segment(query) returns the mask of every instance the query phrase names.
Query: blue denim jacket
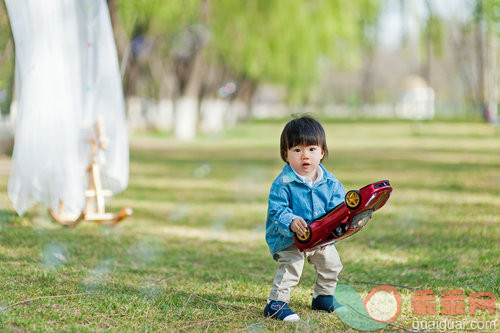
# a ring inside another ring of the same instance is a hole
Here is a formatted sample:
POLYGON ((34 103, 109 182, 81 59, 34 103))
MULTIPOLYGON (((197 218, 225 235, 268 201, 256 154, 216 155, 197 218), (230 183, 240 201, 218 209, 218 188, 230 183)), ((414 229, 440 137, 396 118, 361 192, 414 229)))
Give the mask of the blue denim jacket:
POLYGON ((342 184, 329 172, 320 164, 323 171, 323 178, 311 187, 302 181, 295 173, 288 163, 286 164, 280 174, 274 181, 271 187, 268 203, 268 207, 266 227, 266 241, 273 256, 278 252, 288 247, 294 243, 293 238, 294 234, 289 228, 293 219, 297 217, 301 217, 309 224, 314 220, 344 201, 345 190, 342 184))

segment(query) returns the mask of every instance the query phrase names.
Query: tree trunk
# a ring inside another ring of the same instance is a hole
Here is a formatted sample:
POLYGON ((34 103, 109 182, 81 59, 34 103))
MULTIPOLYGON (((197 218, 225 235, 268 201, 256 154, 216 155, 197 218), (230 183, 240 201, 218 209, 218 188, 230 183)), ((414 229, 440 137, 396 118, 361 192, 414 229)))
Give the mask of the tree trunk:
POLYGON ((129 41, 121 23, 119 18, 117 6, 117 0, 107 0, 110 17, 113 29, 113 33, 118 54, 120 60, 120 64, 122 63, 126 50, 129 41))
POLYGON ((487 41, 487 52, 485 79, 485 106, 486 120, 492 123, 498 124, 498 102, 499 82, 498 65, 497 40, 494 33, 490 32, 487 41))
POLYGON ((484 14, 483 0, 478 0, 477 5, 476 36, 478 55, 478 88, 479 106, 485 121, 495 124, 498 120, 498 81, 496 47, 495 33, 488 29, 484 14))
MULTIPOLYGON (((181 96, 175 103, 175 125, 174 132, 177 138, 184 140, 192 140, 196 136, 200 99, 200 93, 202 85, 202 79, 204 75, 204 68, 203 49, 207 40, 203 40, 205 36, 198 35, 197 44, 193 54, 190 58, 179 61, 176 70, 179 78, 180 92, 181 96)), ((209 4, 207 0, 202 0, 200 7, 200 22, 206 22, 209 9, 209 4)))
POLYGON ((456 65, 459 70, 460 77, 462 81, 464 89, 463 94, 467 105, 472 111, 476 105, 476 101, 478 100, 477 91, 475 82, 473 72, 470 65, 470 60, 467 56, 467 52, 469 48, 466 43, 466 39, 463 29, 458 36, 454 33, 452 36, 453 42, 453 52, 455 59, 456 65))
POLYGON ((429 32, 428 32, 425 38, 426 40, 425 44, 426 50, 426 58, 425 63, 423 67, 423 76, 425 79, 429 87, 432 87, 432 48, 433 50, 432 42, 432 38, 429 32))
POLYGON ((247 107, 246 117, 247 119, 251 117, 252 113, 252 99, 257 89, 257 86, 253 80, 245 78, 244 78, 240 80, 238 93, 236 97, 237 100, 243 102, 247 107))
POLYGON ((373 48, 369 50, 367 55, 365 58, 362 75, 361 88, 361 95, 362 103, 364 104, 373 102, 373 65, 375 56, 373 48))
POLYGON ((486 53, 486 46, 484 32, 484 28, 483 7, 482 0, 478 0, 477 5, 476 37, 476 42, 477 44, 476 49, 478 52, 477 57, 478 65, 478 79, 477 84, 478 94, 477 92, 478 100, 478 104, 479 108, 482 113, 484 119, 487 121, 487 115, 484 100, 485 102, 485 73, 486 65, 485 67, 486 53))
POLYGON ((202 52, 200 49, 193 57, 192 63, 183 87, 180 98, 175 102, 175 128, 174 130, 176 137, 182 140, 191 140, 195 138, 198 120, 199 99, 199 95, 201 87, 201 82, 203 75, 203 61, 202 52))
POLYGON ((134 96, 136 92, 136 86, 137 80, 141 71, 141 67, 136 56, 131 48, 131 43, 135 38, 148 32, 149 28, 149 22, 139 22, 132 28, 132 32, 130 36, 126 34, 121 23, 117 7, 117 0, 107 0, 111 20, 113 28, 113 33, 120 62, 121 74, 123 78, 124 93, 126 97, 134 96))

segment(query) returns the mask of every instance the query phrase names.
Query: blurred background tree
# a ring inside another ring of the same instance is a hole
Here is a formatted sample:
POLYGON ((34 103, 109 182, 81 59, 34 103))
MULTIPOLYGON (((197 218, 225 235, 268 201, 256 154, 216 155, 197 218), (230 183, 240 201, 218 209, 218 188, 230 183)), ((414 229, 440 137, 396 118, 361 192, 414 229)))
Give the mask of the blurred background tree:
POLYGON ((191 79, 197 81, 195 93, 214 94, 225 79, 234 78, 243 85, 255 86, 259 81, 286 85, 291 99, 298 101, 307 100, 310 87, 318 76, 318 56, 328 59, 334 64, 354 66, 359 63, 361 44, 371 41, 362 34, 366 25, 376 20, 378 8, 369 1, 355 2, 349 5, 342 5, 340 1, 319 1, 315 2, 297 1, 288 2, 272 1, 190 1, 180 2, 112 0, 110 10, 118 28, 116 34, 125 32, 126 36, 117 36, 121 57, 126 60, 125 89, 127 95, 137 93, 139 73, 142 69, 159 87, 150 87, 150 91, 140 92, 153 94, 165 91, 168 96, 182 95, 189 92, 191 79), (174 75, 176 84, 167 88, 161 86, 172 79, 156 77, 161 73, 165 76, 174 75), (142 53, 146 53, 145 62, 141 64, 142 53), (340 48, 350 52, 339 52, 340 48), (198 75, 195 80, 190 75, 198 75), (215 75, 218 79, 209 80, 215 75), (196 64, 199 58, 202 64, 196 64), (192 70, 197 65, 197 71, 192 70))
MULTIPOLYGON (((404 87, 402 83, 409 75, 419 75, 435 90, 437 109, 457 113, 467 110, 469 116, 494 121, 498 103, 498 51, 500 0, 464 0, 446 4, 436 0, 362 0, 345 2, 340 0, 288 1, 193 0, 175 1, 149 0, 108 0, 122 71, 125 96, 172 101, 190 99, 197 112, 205 99, 223 99, 226 103, 241 102, 247 106, 247 115, 251 114, 252 103, 262 91, 259 87, 266 87, 271 97, 275 88, 277 99, 288 105, 309 105, 319 109, 329 104, 345 104, 355 108, 367 104, 390 104, 395 102, 404 87), (229 90, 220 91, 229 82, 234 83, 229 90)), ((7 112, 12 93, 14 54, 6 12, 3 6, 0 16, 0 93, 3 112, 7 112)))
POLYGON ((14 63, 14 47, 8 18, 6 12, 5 5, 3 2, 0 6, 0 115, 8 113, 8 112, 12 98, 13 91, 14 63))
POLYGON ((477 38, 476 36, 478 55, 477 54, 478 64, 478 102, 479 106, 483 113, 484 118, 488 121, 492 121, 492 118, 497 114, 499 89, 498 58, 498 39, 500 36, 500 1, 492 0, 476 0, 474 7, 474 19, 477 38))

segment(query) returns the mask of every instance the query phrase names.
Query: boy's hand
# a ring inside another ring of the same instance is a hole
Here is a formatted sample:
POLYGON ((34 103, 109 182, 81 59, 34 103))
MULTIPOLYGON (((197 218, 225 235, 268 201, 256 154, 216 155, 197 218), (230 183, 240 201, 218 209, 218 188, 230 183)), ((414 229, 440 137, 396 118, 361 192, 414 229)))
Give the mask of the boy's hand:
POLYGON ((299 217, 297 217, 291 222, 290 226, 290 230, 294 232, 298 235, 300 236, 304 236, 306 232, 307 228, 307 224, 303 218, 299 217))

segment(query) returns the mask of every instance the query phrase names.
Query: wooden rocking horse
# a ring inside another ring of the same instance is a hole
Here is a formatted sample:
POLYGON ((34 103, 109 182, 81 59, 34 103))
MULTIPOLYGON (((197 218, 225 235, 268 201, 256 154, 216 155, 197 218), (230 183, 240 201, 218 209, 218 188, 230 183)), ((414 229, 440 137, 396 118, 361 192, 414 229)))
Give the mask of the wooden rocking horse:
POLYGON ((104 129, 101 116, 99 117, 94 125, 94 135, 91 140, 92 148, 92 161, 87 170, 89 174, 89 188, 84 194, 87 199, 85 210, 78 216, 65 213, 63 209, 63 201, 59 202, 59 212, 49 209, 50 216, 57 222, 65 226, 76 226, 82 220, 92 221, 108 225, 113 225, 118 223, 133 213, 131 207, 124 207, 118 214, 108 213, 105 212, 105 197, 112 196, 112 191, 102 188, 101 175, 100 177, 101 164, 99 160, 99 153, 106 149, 108 140, 104 134, 104 129))

